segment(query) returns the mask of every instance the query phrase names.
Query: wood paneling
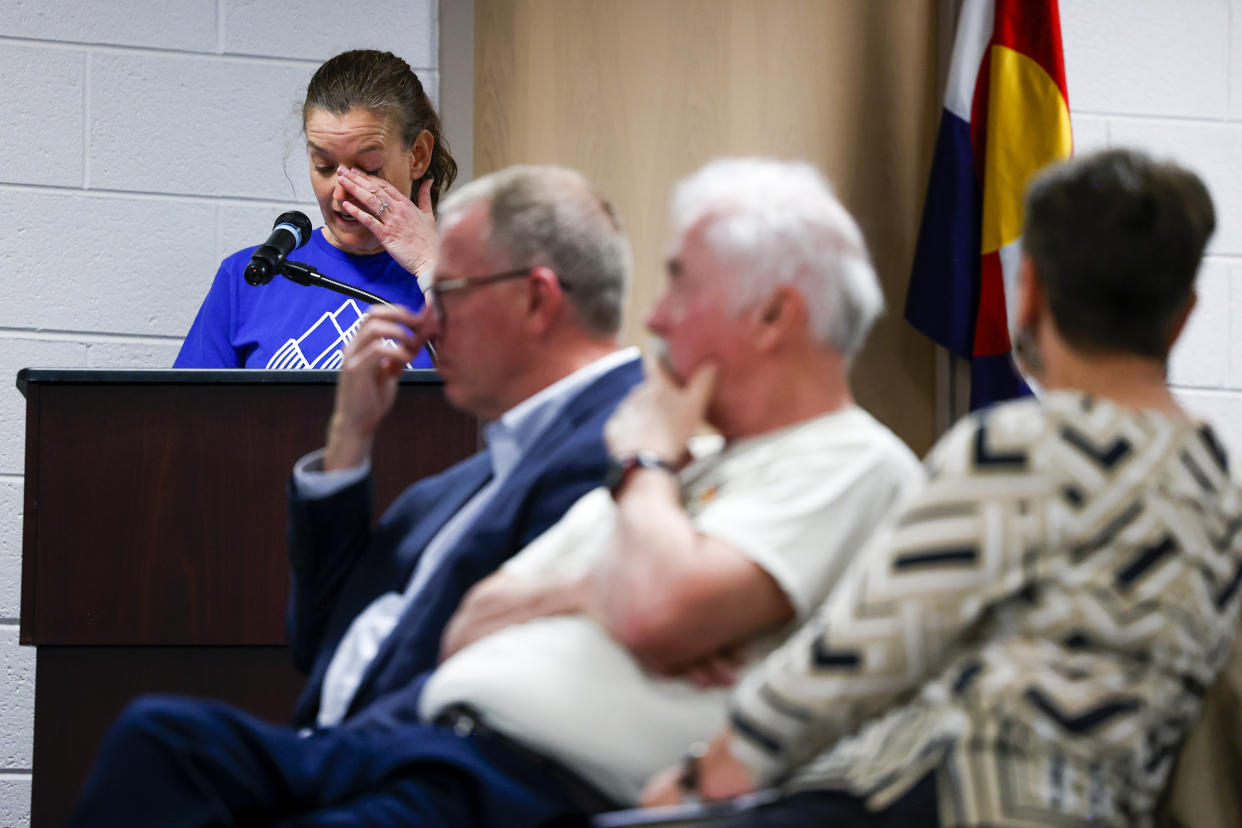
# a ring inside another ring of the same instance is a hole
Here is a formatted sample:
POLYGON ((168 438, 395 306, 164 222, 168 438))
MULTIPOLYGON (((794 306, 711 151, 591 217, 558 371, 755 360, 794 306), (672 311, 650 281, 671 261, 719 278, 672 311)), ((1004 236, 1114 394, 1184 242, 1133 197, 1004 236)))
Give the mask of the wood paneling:
POLYGON ((711 158, 724 155, 760 155, 811 160, 827 173, 866 233, 890 307, 854 369, 854 386, 860 401, 922 453, 933 438, 933 346, 902 321, 902 310, 939 108, 936 80, 937 12, 932 0, 475 0, 475 175, 518 163, 559 163, 580 169, 608 195, 623 216, 635 248, 636 276, 623 337, 628 343, 643 343, 643 315, 661 288, 667 200, 671 184, 711 158))
MULTIPOLYGON (((288 582, 285 484, 294 460, 320 445, 335 393, 335 372, 26 371, 20 380, 27 397, 26 491, 23 546, 22 643, 37 645, 32 826, 63 825, 108 726, 129 700, 142 693, 177 693, 220 699, 265 719, 286 720, 304 678, 294 671, 284 644, 283 616, 288 582)), ((378 505, 388 504, 411 481, 437 472, 477 450, 479 429, 475 417, 451 409, 443 398, 441 381, 427 372, 408 372, 400 384, 394 409, 377 434, 373 477, 378 505)))
POLYGON ((47 646, 39 648, 36 671, 34 767, 30 824, 35 828, 63 826, 71 815, 108 729, 129 702, 142 694, 165 693, 210 698, 230 704, 264 720, 285 723, 305 679, 293 669, 285 647, 71 647, 47 646))
MULTIPOLYGON (((206 382, 195 384, 101 381, 85 370, 79 382, 32 382, 28 387, 28 429, 35 443, 28 449, 21 633, 23 643, 166 645, 182 644, 283 645, 283 617, 288 580, 285 485, 294 460, 321 444, 335 389, 333 377, 297 384, 206 382)), ((422 384, 402 383, 394 409, 378 432, 374 462, 377 504, 383 506, 412 481, 439 471, 473 452, 478 444, 476 420, 447 406, 438 379, 422 384)))

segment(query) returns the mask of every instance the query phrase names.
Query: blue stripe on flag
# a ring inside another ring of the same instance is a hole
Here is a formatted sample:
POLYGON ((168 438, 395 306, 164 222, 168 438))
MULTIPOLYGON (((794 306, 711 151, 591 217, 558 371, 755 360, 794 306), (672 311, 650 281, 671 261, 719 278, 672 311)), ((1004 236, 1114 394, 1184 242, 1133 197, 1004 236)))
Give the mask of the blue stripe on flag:
POLYGON ((970 411, 973 411, 1003 401, 1033 394, 1017 371, 1010 353, 996 355, 974 357, 971 361, 970 411))
POLYGON ((905 308, 906 319, 930 338, 960 356, 971 356, 978 301, 982 216, 981 188, 975 173, 969 123, 945 110, 940 125, 905 308))

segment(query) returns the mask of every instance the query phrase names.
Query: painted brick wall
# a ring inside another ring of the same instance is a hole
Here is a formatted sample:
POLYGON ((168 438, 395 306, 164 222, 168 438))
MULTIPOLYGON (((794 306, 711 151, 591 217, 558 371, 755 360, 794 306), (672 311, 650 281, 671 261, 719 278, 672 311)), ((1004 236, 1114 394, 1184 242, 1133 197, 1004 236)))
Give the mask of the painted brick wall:
POLYGON ((1077 152, 1108 146, 1134 146, 1177 160, 1201 174, 1211 191, 1218 212, 1218 226, 1198 281, 1198 305, 1172 356, 1169 374, 1185 406, 1216 423, 1227 440, 1242 449, 1242 282, 1242 142, 1242 0, 1060 0, 1062 36, 1077 152))
POLYGON ((6 118, 0 133, 0 527, 0 827, 28 824, 34 689, 34 652, 18 645, 21 523, 24 461, 24 403, 13 382, 21 367, 168 367, 224 254, 262 241, 278 213, 295 206, 320 222, 307 179, 298 112, 306 84, 319 62, 348 48, 381 48, 402 55, 417 71, 434 99, 439 86, 436 0, 371 0, 364 13, 341 14, 352 6, 329 0, 175 0, 0 0, 0 111, 6 118))

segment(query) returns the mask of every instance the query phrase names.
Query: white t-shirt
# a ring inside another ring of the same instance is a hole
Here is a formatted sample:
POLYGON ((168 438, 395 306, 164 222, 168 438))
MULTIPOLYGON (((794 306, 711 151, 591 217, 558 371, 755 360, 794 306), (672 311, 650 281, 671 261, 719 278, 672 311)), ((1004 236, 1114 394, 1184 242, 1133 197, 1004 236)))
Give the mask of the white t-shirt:
MULTIPOLYGON (((504 629, 462 650, 436 670, 423 691, 419 710, 426 721, 452 703, 469 703, 481 711, 492 727, 568 765, 621 802, 634 802, 651 774, 676 761, 688 743, 710 737, 723 723, 728 689, 699 690, 686 680, 649 675, 594 619, 574 615, 543 618, 504 629)), ((683 504, 700 532, 716 537, 754 560, 780 584, 797 613, 789 627, 756 640, 747 650, 747 669, 760 661, 819 605, 853 554, 895 504, 917 489, 924 475, 915 457, 897 437, 860 408, 851 407, 774 432, 728 444, 712 438, 713 448, 703 455, 701 442, 694 447, 697 460, 679 474, 683 504)), ((582 497, 563 519, 506 564, 506 570, 527 574, 583 572, 613 541, 616 509, 606 490, 598 489, 582 497)))

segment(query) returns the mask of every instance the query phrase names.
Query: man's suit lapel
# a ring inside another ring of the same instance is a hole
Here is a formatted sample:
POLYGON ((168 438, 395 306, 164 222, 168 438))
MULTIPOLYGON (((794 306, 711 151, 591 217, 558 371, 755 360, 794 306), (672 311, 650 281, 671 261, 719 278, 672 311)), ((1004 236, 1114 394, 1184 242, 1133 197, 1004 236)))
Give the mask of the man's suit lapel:
POLYGON ((435 571, 422 587, 418 597, 407 606, 393 631, 385 640, 369 666, 354 696, 351 712, 370 700, 369 691, 374 679, 388 668, 401 669, 392 663, 395 658, 423 663, 413 668, 415 672, 432 668, 436 662, 443 628, 468 588, 498 568, 513 552, 506 540, 515 505, 528 493, 531 479, 539 473, 540 461, 526 462, 531 458, 543 458, 573 432, 572 418, 564 417, 553 421, 493 495, 485 511, 440 561, 435 571))
MULTIPOLYGON (((575 428, 585 419, 597 413, 602 406, 608 406, 610 410, 636 385, 643 379, 642 359, 635 358, 618 366, 601 377, 577 395, 566 407, 562 415, 575 428)), ((540 440, 541 448, 547 450, 544 440, 540 440)))
POLYGON ((392 584, 400 584, 395 589, 402 590, 409 580, 419 559, 427 546, 461 508, 490 481, 492 474, 491 458, 486 450, 471 457, 457 468, 451 478, 443 481, 444 486, 429 494, 434 499, 422 514, 413 530, 395 543, 395 553, 389 558, 387 571, 378 570, 375 578, 376 594, 394 589, 392 584))
POLYGON ((377 597, 392 591, 402 591, 409 580, 418 560, 427 545, 460 508, 491 479, 491 456, 483 450, 434 479, 435 490, 427 493, 425 507, 419 509, 420 504, 411 504, 421 515, 407 535, 395 541, 392 554, 375 556, 365 576, 352 579, 342 596, 324 644, 320 649, 305 691, 298 704, 299 711, 307 705, 318 706, 323 679, 339 644, 354 619, 377 597))
POLYGON ((523 455, 522 459, 492 497, 486 509, 445 556, 423 588, 418 599, 411 602, 369 666, 351 704, 351 713, 371 700, 370 687, 377 677, 391 667, 394 673, 408 672, 391 663, 395 660, 414 660, 408 669, 414 673, 434 668, 444 625, 456 609, 465 590, 490 573, 516 552, 510 539, 517 509, 530 492, 533 480, 546 473, 546 465, 589 418, 599 414, 602 406, 611 407, 642 378, 642 363, 637 358, 608 372, 577 394, 523 455))

